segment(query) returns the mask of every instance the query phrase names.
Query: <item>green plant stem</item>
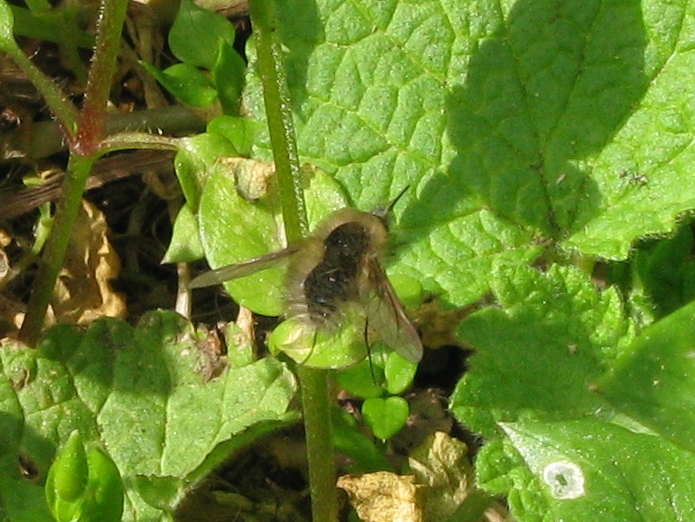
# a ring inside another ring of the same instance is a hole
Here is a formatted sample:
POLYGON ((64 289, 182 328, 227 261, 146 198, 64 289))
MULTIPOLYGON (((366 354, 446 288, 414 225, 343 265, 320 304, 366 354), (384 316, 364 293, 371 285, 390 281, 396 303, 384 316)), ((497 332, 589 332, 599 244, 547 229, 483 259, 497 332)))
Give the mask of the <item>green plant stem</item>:
POLYGON ((334 455, 334 446, 330 410, 331 405, 326 371, 300 366, 297 371, 301 387, 305 432, 309 470, 310 486, 312 509, 312 521, 338 522, 336 487, 336 473, 334 455))
POLYGON ((67 169, 67 173, 62 188, 62 198, 59 200, 53 224, 52 231, 43 253, 27 308, 26 316, 19 333, 19 339, 31 346, 35 345, 40 335, 47 308, 51 298, 57 277, 62 267, 66 251, 72 234, 72 230, 80 207, 80 203, 86 180, 97 157, 81 156, 72 154, 70 158, 67 169))
MULTIPOLYGON (((308 234, 308 222, 305 209, 291 108, 291 103, 282 61, 282 55, 273 0, 250 0, 249 5, 258 56, 258 66, 263 86, 265 106, 279 185, 286 236, 289 243, 298 242, 308 234)), ((312 519, 317 522, 337 522, 336 477, 327 372, 301 366, 297 371, 301 386, 312 504, 312 519)))
MULTIPOLYGON (((136 148, 143 148, 143 140, 148 148, 163 148, 154 143, 149 142, 175 140, 170 135, 199 133, 205 131, 205 121, 197 114, 182 106, 173 106, 145 110, 124 114, 109 114, 106 123, 106 137, 99 146, 101 152, 114 148, 114 141, 126 142, 128 131, 135 142, 134 131, 142 131, 137 139, 137 143, 130 144, 136 148), (147 129, 158 132, 143 136, 147 129), (116 138, 115 133, 123 133, 127 136, 116 138)), ((65 149, 64 135, 56 121, 44 121, 35 123, 32 127, 29 147, 26 153, 31 159, 39 159, 56 153, 65 149)), ((125 144, 121 143, 118 148, 124 148, 125 144)))
POLYGON ((154 134, 135 132, 121 132, 102 140, 99 146, 99 154, 101 155, 112 152, 136 148, 146 148, 150 150, 166 150, 177 151, 180 140, 176 138, 154 134))
POLYGON ((283 215, 288 243, 298 242, 308 234, 308 221, 306 216, 293 121, 291 110, 291 102, 282 60, 282 49, 277 28, 274 2, 266 0, 249 1, 249 5, 258 57, 258 66, 263 86, 265 106, 277 175, 279 184, 283 215))
POLYGON ((86 155, 92 153, 93 149, 105 134, 106 118, 106 109, 111 87, 111 82, 116 70, 116 60, 119 50, 122 27, 125 19, 127 0, 102 0, 97 31, 96 44, 91 67, 89 73, 84 104, 79 116, 78 123, 77 139, 74 147, 76 151, 86 155))
POLYGON ((72 231, 80 206, 80 202, 87 178, 98 155, 98 145, 104 134, 106 117, 106 108, 112 79, 116 69, 116 59, 120 42, 121 29, 125 18, 127 0, 103 0, 97 29, 96 46, 88 80, 85 103, 78 116, 76 133, 70 144, 71 152, 62 189, 62 197, 58 204, 51 234, 42 257, 27 308, 26 316, 19 333, 19 338, 32 347, 37 343, 56 280, 64 261, 72 231))

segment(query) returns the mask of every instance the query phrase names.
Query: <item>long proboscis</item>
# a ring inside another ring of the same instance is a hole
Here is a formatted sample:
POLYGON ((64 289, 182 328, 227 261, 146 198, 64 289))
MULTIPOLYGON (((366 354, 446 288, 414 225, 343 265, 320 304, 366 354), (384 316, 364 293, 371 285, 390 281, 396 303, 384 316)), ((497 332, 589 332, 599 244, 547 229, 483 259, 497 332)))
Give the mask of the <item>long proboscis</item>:
POLYGON ((226 281, 246 276, 272 267, 299 250, 299 246, 291 246, 268 254, 247 260, 239 263, 226 266, 203 273, 191 280, 188 288, 199 288, 221 284, 226 281))

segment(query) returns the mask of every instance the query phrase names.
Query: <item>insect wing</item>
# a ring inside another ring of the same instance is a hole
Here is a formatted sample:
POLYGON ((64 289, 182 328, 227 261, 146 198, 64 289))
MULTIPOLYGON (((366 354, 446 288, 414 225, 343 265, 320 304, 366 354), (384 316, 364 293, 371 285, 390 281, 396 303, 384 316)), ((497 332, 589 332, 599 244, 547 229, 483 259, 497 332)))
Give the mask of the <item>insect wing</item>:
POLYGON ((292 246, 261 256, 206 272, 194 278, 189 284, 189 288, 198 288, 216 285, 232 279, 243 277, 273 267, 289 256, 295 253, 300 249, 296 246, 292 246))
POLYGON ((382 341, 411 363, 416 364, 421 360, 423 351, 422 343, 417 332, 407 316, 402 304, 398 298, 382 267, 376 258, 367 259, 368 278, 368 286, 360 291, 360 296, 366 311, 370 327, 377 331, 382 341))

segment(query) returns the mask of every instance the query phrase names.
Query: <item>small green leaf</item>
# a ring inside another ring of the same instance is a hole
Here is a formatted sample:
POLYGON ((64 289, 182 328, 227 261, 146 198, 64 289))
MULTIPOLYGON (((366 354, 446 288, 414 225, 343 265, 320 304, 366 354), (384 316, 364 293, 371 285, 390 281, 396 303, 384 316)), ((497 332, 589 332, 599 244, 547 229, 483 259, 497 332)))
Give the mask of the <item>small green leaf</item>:
POLYGON ((403 398, 399 396, 392 396, 385 399, 381 398, 369 398, 363 403, 362 412, 365 421, 377 438, 384 440, 389 439, 405 426, 409 413, 409 406, 407 401, 403 398))
POLYGON ((332 420, 336 450, 347 456, 352 462, 348 467, 349 471, 355 473, 368 473, 383 470, 393 470, 392 464, 387 460, 382 449, 376 446, 374 441, 368 437, 360 430, 360 426, 352 415, 346 411, 336 407, 332 409, 332 420))
POLYGON ((248 157, 255 138, 258 122, 247 118, 241 118, 228 115, 222 115, 214 118, 207 124, 207 132, 221 135, 231 142, 240 156, 248 157))
POLYGON ((244 61, 231 44, 227 42, 221 42, 219 48, 218 56, 216 61, 212 70, 212 78, 225 114, 232 115, 238 115, 240 111, 241 95, 244 84, 244 76, 246 65, 244 61))
POLYGON ((169 246, 162 260, 163 263, 191 262, 203 258, 204 254, 204 250, 200 238, 197 220, 195 216, 187 205, 183 205, 179 211, 175 220, 171 240, 169 246))
MULTIPOLYGON (((241 262, 279 250, 285 246, 280 239, 283 235, 278 228, 279 212, 272 197, 273 191, 253 202, 241 196, 239 182, 217 155, 213 158, 204 158, 208 162, 213 162, 207 171, 213 173, 203 191, 198 215, 201 238, 209 264, 214 268, 241 262)), ((286 266, 282 262, 277 265, 254 274, 226 282, 224 286, 233 298, 239 303, 262 315, 277 316, 282 314, 286 307, 286 266)), ((304 191, 307 204, 310 224, 312 228, 336 210, 345 206, 346 199, 338 184, 323 171, 316 170, 306 175, 308 183, 304 191)), ((330 364, 326 361, 320 363, 315 359, 317 365, 330 364)), ((275 182, 272 176, 267 182, 271 184, 275 182)))
MULTIPOLYGON (((47 482, 47 496, 49 500, 49 505, 59 501, 72 503, 83 495, 87 485, 89 472, 86 454, 79 432, 74 430, 64 447, 58 454, 49 472, 47 482)), ((59 510, 56 505, 54 513, 59 510)))
POLYGON ((174 160, 175 171, 188 205, 194 213, 197 213, 201 195, 204 186, 217 163, 218 158, 236 156, 237 152, 229 141, 217 134, 203 133, 189 138, 182 138, 179 142, 179 148, 174 160))
POLYGON ((45 488, 47 501, 51 511, 58 522, 71 522, 75 520, 113 522, 120 522, 123 511, 123 485, 118 469, 112 460, 96 447, 86 451, 78 431, 74 430, 64 447, 59 453, 49 470, 45 488))
POLYGON ((388 392, 394 395, 398 395, 402 393, 412 385, 413 381, 418 365, 411 363, 395 352, 388 353, 385 369, 386 387, 388 392))
POLYGON ((227 42, 230 46, 234 44, 235 34, 234 26, 225 18, 213 12, 198 6, 191 0, 182 0, 179 11, 169 33, 169 44, 172 51, 177 58, 188 65, 212 70, 216 61, 217 51, 222 42, 227 42))
POLYGON ((151 65, 145 62, 140 63, 146 69, 171 93, 185 103, 195 107, 204 108, 210 106, 217 98, 217 93, 208 77, 195 67, 187 63, 175 64, 163 71, 160 71, 151 65))
POLYGON ((317 328, 309 324, 304 320, 292 318, 282 322, 273 332, 269 339, 269 349, 274 353, 283 352, 300 364, 316 368, 331 369, 345 368, 353 365, 364 359, 367 355, 367 349, 364 339, 364 319, 363 310, 359 307, 346 307, 339 327, 331 329, 317 328))
MULTIPOLYGON (((94 35, 83 30, 78 24, 79 10, 76 6, 63 6, 59 9, 52 9, 49 2, 40 1, 42 8, 34 9, 31 5, 29 10, 18 6, 11 6, 14 17, 14 33, 18 36, 22 36, 55 42, 64 46, 78 46, 84 49, 93 49, 95 42, 94 35)), ((32 2, 27 2, 28 6, 32 2)))
POLYGON ((338 386, 354 396, 365 399, 375 397, 379 397, 384 394, 384 390, 380 384, 384 379, 384 374, 383 365, 378 365, 378 358, 374 358, 372 351, 372 356, 361 361, 357 364, 351 367, 340 370, 335 373, 335 379, 338 386))
POLYGON ((119 471, 112 459, 96 446, 89 450, 87 455, 89 470, 89 488, 93 495, 83 508, 84 520, 110 522, 121 522, 123 511, 124 490, 119 471))
POLYGON ((682 445, 691 451, 695 451, 695 412, 693 408, 692 391, 695 380, 694 352, 695 342, 695 303, 691 303, 646 329, 619 358, 608 376, 599 381, 598 390, 618 409, 674 442, 682 445))
MULTIPOLYGON (((283 248, 277 228, 276 211, 272 206, 272 201, 267 197, 255 202, 247 201, 238 193, 234 176, 229 174, 222 162, 211 166, 212 175, 203 188, 198 217, 202 242, 208 262, 213 269, 248 260, 283 248)), ((279 265, 253 274, 226 282, 224 286, 236 302, 262 315, 279 316, 285 311, 285 267, 279 265)))

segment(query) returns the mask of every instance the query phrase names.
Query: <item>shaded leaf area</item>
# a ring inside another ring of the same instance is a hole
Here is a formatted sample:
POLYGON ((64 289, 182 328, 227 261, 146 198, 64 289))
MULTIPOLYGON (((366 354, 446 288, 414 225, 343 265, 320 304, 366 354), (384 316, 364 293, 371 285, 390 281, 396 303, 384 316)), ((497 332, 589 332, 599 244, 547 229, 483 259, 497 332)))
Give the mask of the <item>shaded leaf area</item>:
MULTIPOLYGON (((542 253, 539 244, 559 244, 562 248, 611 259, 626 259, 631 244, 642 235, 672 232, 679 215, 695 206, 688 166, 692 164, 693 90, 685 87, 692 72, 691 24, 685 2, 667 3, 660 1, 564 2, 523 0, 502 6, 485 0, 474 5, 448 2, 305 2, 282 6, 280 29, 288 49, 286 60, 293 97, 300 155, 332 173, 345 185, 357 206, 366 211, 407 185, 413 186, 406 210, 397 213, 398 260, 391 270, 419 277, 455 306, 476 300, 490 288, 492 264, 501 259, 516 263, 528 262, 542 253)), ((263 115, 259 79, 252 73, 247 91, 252 112, 263 115)))
POLYGON ((126 487, 125 520, 164 520, 164 512, 171 512, 187 490, 218 464, 265 432, 298 418, 288 407, 295 393, 295 379, 282 363, 269 359, 231 368, 209 381, 204 376, 207 361, 201 350, 201 341, 188 323, 172 312, 155 312, 145 315, 136 329, 121 320, 99 320, 85 331, 65 325, 50 330, 36 351, 10 345, 0 351, 3 377, 0 381, 2 412, 0 495, 5 512, 13 520, 49 521, 42 488, 46 472, 60 442, 77 428, 85 441, 97 442, 107 451, 120 470, 126 487), (36 471, 31 480, 21 474, 18 464, 20 458, 31 463, 36 471))

